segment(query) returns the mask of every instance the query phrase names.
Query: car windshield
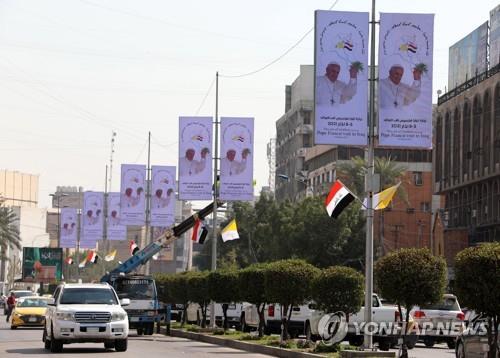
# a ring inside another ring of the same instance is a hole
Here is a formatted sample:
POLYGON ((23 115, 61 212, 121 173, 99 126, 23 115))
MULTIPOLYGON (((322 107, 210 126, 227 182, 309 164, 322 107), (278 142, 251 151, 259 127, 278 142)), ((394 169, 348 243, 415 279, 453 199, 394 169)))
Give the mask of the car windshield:
POLYGON ((154 281, 146 279, 123 279, 116 282, 116 290, 120 298, 139 299, 151 299, 155 297, 155 292, 154 281))
POLYGON ((430 305, 425 305, 420 308, 430 310, 453 311, 457 311, 461 310, 456 299, 451 297, 449 297, 436 304, 430 305))
POLYGON ((19 307, 47 307, 47 301, 43 299, 39 299, 35 298, 34 299, 26 298, 28 299, 24 299, 18 306, 19 307))
POLYGON ((113 293, 111 289, 107 288, 65 288, 59 302, 61 304, 118 304, 116 297, 113 293))

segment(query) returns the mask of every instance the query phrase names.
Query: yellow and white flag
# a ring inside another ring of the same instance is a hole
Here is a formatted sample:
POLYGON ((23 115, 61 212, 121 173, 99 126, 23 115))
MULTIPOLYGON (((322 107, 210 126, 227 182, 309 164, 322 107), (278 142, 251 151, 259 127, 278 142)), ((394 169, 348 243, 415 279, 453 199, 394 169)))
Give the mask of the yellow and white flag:
POLYGON ((104 259, 105 261, 109 262, 114 260, 116 256, 117 251, 116 249, 106 255, 104 259))
POLYGON ((79 268, 84 268, 87 262, 87 257, 85 257, 81 263, 80 261, 79 268))
POLYGON ((223 242, 229 241, 232 240, 239 239, 239 233, 238 235, 236 220, 234 219, 222 230, 221 234, 223 242))
MULTIPOLYGON (((401 183, 400 181, 399 183, 380 192, 374 195, 373 196, 372 202, 372 206, 374 210, 380 210, 384 209, 389 205, 393 198, 401 183)), ((363 202, 363 209, 365 209, 367 205, 367 199, 365 198, 363 202)))

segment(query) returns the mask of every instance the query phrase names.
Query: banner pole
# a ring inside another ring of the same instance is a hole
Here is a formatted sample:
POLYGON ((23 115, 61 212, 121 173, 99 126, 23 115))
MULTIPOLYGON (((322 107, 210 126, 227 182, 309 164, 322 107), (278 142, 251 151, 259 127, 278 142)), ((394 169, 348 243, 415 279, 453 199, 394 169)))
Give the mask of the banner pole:
MULTIPOLYGON (((149 130, 148 135, 148 149, 147 170, 146 193, 146 200, 145 205, 146 215, 145 238, 143 247, 145 247, 152 242, 149 234, 150 228, 150 205, 151 197, 150 193, 151 189, 151 170, 150 163, 151 145, 150 147, 151 141, 151 133, 149 130)), ((148 275, 150 274, 150 261, 146 261, 145 274, 148 275)))
MULTIPOLYGON (((218 80, 219 76, 217 71, 216 74, 216 85, 215 108, 215 125, 214 148, 214 163, 213 206, 213 223, 212 227, 213 231, 211 250, 211 270, 215 271, 217 267, 217 241, 218 237, 217 222, 217 212, 218 204, 217 206, 218 194, 218 148, 219 137, 218 128, 219 124, 218 113, 218 80)), ((212 300, 210 308, 210 326, 215 329, 215 302, 212 300)))
MULTIPOLYGON (((373 285, 373 219, 374 213, 372 205, 373 193, 374 159, 374 136, 375 114, 375 84, 376 80, 375 67, 375 0, 372 0, 371 33, 370 75, 370 88, 369 128, 367 162, 367 171, 365 177, 365 187, 367 200, 366 213, 366 246, 365 279, 365 286, 364 321, 368 326, 372 321, 372 307, 373 285)), ((365 331, 364 340, 364 348, 369 349, 373 349, 373 339, 372 335, 365 331)))

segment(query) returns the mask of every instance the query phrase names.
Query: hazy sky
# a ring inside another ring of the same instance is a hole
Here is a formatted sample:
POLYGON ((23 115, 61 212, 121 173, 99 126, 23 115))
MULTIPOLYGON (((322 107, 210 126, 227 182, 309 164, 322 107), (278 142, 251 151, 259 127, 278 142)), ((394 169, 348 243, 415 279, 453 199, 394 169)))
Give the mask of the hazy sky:
MULTIPOLYGON (((40 175, 40 206, 49 206, 49 195, 59 185, 82 186, 87 190, 104 191, 105 167, 109 162, 111 132, 116 131, 112 190, 119 190, 120 163, 147 163, 147 132, 152 131, 151 164, 177 166, 178 116, 203 115, 213 116, 215 112, 215 86, 210 87, 219 70, 219 116, 255 117, 255 176, 258 188, 267 184, 269 173, 266 155, 266 144, 275 134, 275 122, 284 112, 284 88, 297 77, 300 64, 313 64, 313 32, 281 60, 256 74, 234 78, 222 77, 253 72, 278 58, 312 28, 316 9, 327 10, 334 4, 333 10, 352 11, 371 11, 371 0, 336 1, 260 0, 249 1, 227 0, 200 1, 129 0, 0 0, 0 168, 20 171, 40 175)), ((481 0, 465 6, 452 0, 377 1, 376 12, 435 13, 434 93, 447 85, 448 48, 489 18, 489 12, 499 1, 481 0)))

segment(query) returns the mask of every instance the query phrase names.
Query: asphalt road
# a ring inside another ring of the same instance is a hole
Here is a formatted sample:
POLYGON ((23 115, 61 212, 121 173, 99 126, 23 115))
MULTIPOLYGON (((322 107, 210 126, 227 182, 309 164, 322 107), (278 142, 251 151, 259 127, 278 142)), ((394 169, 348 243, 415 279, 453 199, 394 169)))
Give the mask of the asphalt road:
MULTIPOLYGON (((11 330, 9 325, 5 321, 5 316, 0 315, 0 357, 20 357, 31 358, 59 356, 74 357, 97 355, 101 356, 113 354, 125 358, 148 357, 146 358, 165 357, 173 358, 178 357, 214 357, 221 354, 225 357, 254 358, 263 358, 268 356, 247 352, 180 338, 168 337, 162 335, 144 336, 137 336, 134 329, 129 337, 128 352, 120 353, 104 349, 103 344, 93 344, 95 343, 65 345, 63 354, 52 354, 43 348, 42 335, 42 330, 35 328, 20 328, 16 330, 11 330)), ((432 348, 427 348, 419 343, 414 349, 409 351, 410 358, 454 358, 454 351, 449 349, 443 344, 439 344, 432 348)))
POLYGON ((14 358, 19 357, 31 358, 46 357, 84 357, 109 356, 114 355, 121 358, 132 358, 143 357, 152 358, 159 357, 163 358, 190 357, 214 357, 222 355, 226 357, 253 358, 263 358, 268 356, 246 352, 242 351, 180 338, 166 337, 162 335, 146 336, 136 336, 134 330, 129 338, 128 351, 121 353, 117 353, 113 350, 106 350, 103 345, 94 343, 65 345, 62 354, 52 354, 43 348, 42 335, 42 330, 35 328, 20 328, 16 330, 11 330, 9 325, 5 321, 5 316, 0 315, 0 357, 14 358))

